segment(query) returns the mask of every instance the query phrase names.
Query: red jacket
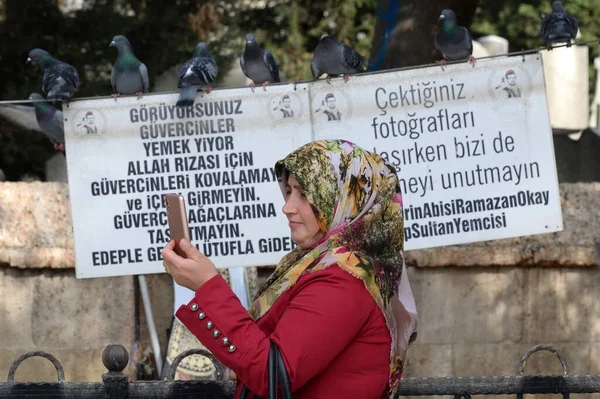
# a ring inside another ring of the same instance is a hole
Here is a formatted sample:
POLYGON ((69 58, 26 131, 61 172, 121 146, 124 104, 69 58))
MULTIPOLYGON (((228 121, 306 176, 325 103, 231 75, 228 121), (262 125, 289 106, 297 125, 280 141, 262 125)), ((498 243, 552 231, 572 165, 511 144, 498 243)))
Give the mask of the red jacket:
POLYGON ((221 362, 235 372, 238 379, 236 398, 239 397, 242 381, 254 394, 267 398, 267 363, 270 338, 279 346, 289 375, 294 399, 342 398, 375 399, 385 398, 388 382, 391 339, 383 314, 365 287, 363 282, 337 266, 333 265, 323 270, 303 275, 292 288, 283 293, 264 316, 255 322, 220 275, 213 277, 199 288, 190 302, 177 310, 176 316, 221 362))

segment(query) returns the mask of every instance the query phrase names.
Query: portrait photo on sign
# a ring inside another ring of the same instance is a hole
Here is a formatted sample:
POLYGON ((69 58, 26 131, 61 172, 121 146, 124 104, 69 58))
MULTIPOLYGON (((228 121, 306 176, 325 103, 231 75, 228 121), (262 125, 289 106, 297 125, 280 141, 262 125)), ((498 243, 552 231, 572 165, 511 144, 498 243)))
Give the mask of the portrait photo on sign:
POLYGON ((316 91, 315 95, 311 93, 313 127, 316 137, 328 139, 335 139, 346 138, 349 132, 353 130, 352 120, 353 114, 353 107, 350 98, 347 93, 330 88, 326 88, 316 91))
POLYGON ((268 108, 268 114, 275 123, 276 125, 282 123, 297 122, 303 117, 303 102, 299 96, 296 93, 292 92, 290 93, 279 93, 270 98, 267 106, 268 108))
POLYGON ((317 91, 312 97, 313 119, 317 122, 338 122, 351 119, 353 112, 353 106, 350 98, 345 92, 329 88, 324 88, 317 91))
POLYGON ((70 121, 72 125, 72 129, 75 133, 77 137, 85 136, 87 137, 104 135, 105 119, 102 111, 90 109, 91 110, 82 110, 76 114, 75 118, 70 121))
POLYGON ((526 69, 513 66, 514 67, 501 68, 497 68, 491 72, 488 82, 488 92, 494 101, 500 101, 499 107, 508 103, 500 100, 510 100, 514 101, 521 98, 526 99, 529 95, 531 91, 531 77, 526 69))

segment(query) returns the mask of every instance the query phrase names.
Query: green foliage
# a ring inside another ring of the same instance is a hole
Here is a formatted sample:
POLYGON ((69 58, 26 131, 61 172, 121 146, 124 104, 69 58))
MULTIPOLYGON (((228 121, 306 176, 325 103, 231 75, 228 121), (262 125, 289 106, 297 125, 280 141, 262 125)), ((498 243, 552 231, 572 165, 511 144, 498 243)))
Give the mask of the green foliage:
MULTIPOLYGON (((6 0, 6 19, 0 26, 0 35, 4 38, 0 71, 4 77, 0 84, 1 98, 24 99, 33 91, 41 91, 41 76, 37 68, 25 68, 24 62, 30 49, 37 47, 44 48, 56 57, 75 66, 79 72, 82 84, 76 97, 111 94, 110 69, 117 56, 117 49, 108 45, 115 34, 123 34, 129 39, 138 58, 147 65, 152 86, 157 76, 173 65, 186 61, 191 55, 198 39, 187 18, 197 12, 199 7, 198 2, 191 0, 169 1, 147 0, 84 0, 84 8, 68 14, 61 13, 56 1, 46 0, 38 1, 6 0)), ((216 58, 225 69, 232 60, 221 56, 219 51, 220 43, 213 43, 216 58)))
MULTIPOLYGON (((84 0, 84 9, 63 13, 59 7, 59 0, 0 0, 0 37, 2 41, 0 52, 0 99, 5 100, 13 99, 18 100, 27 99, 32 92, 41 92, 41 75, 39 68, 24 65, 30 50, 37 47, 45 49, 57 58, 76 66, 82 83, 75 97, 111 95, 112 91, 110 83, 110 70, 117 56, 117 50, 109 45, 114 35, 123 34, 129 39, 138 58, 148 66, 151 90, 157 77, 167 69, 190 58, 195 46, 200 39, 207 40, 224 71, 231 65, 232 56, 223 55, 221 48, 227 46, 227 42, 220 42, 194 27, 193 22, 213 26, 209 10, 204 10, 202 4, 194 0, 163 1, 155 0, 84 0)), ((29 153, 37 155, 31 163, 38 163, 34 170, 43 170, 43 163, 55 152, 49 140, 37 133, 29 133, 13 127, 0 129, 0 166, 11 179, 31 170, 23 161, 22 149, 27 148, 29 153), (20 146, 18 152, 13 146, 20 146)))
MULTIPOLYGON (((540 35, 541 14, 549 14, 551 10, 551 0, 531 0, 527 1, 510 0, 501 2, 492 2, 484 7, 478 8, 471 30, 475 37, 492 34, 504 37, 509 41, 510 51, 518 51, 524 49, 531 49, 539 47, 545 44, 540 35)), ((585 41, 600 38, 600 9, 598 0, 563 0, 564 10, 577 18, 581 35, 578 41, 585 41)), ((589 55, 590 65, 589 69, 590 101, 592 101, 595 88, 596 76, 596 71, 593 65, 594 58, 600 55, 600 48, 596 45, 591 45, 589 55)))
MULTIPOLYGON (((243 51, 246 32, 254 32, 260 44, 271 51, 288 80, 311 79, 310 64, 313 50, 322 34, 331 34, 368 57, 376 19, 377 0, 85 0, 83 9, 64 13, 60 8, 63 0, 0 0, 0 37, 2 44, 0 51, 0 99, 26 99, 30 93, 41 91, 41 76, 38 69, 24 66, 28 51, 36 47, 44 48, 56 57, 75 66, 80 73, 81 87, 75 97, 111 95, 110 69, 117 55, 116 49, 108 46, 115 34, 124 34, 132 43, 136 56, 148 66, 152 90, 157 77, 168 69, 189 59, 198 41, 206 41, 220 68, 218 86, 230 68, 239 68, 236 57, 243 51)), ((539 35, 541 12, 550 13, 550 0, 488 0, 478 10, 471 28, 474 38, 494 33, 509 39, 510 51, 540 47, 544 44, 539 35)), ((578 18, 583 40, 600 37, 600 8, 597 0, 564 0, 566 10, 578 18)), ((41 163, 54 152, 48 140, 31 133, 33 146, 43 145, 43 151, 34 151, 41 163)), ((595 85, 594 57, 600 55, 599 46, 590 46, 590 89, 595 85)), ((7 152, 0 156, 0 168, 6 169, 16 164, 7 161, 7 152)), ((17 144, 17 140, 4 138, 0 128, 0 147, 17 144)))
MULTIPOLYGON (((233 14, 225 23, 238 29, 242 39, 247 32, 255 32, 258 42, 273 53, 284 74, 289 80, 312 79, 310 72, 310 64, 313 49, 322 35, 327 34, 334 35, 341 41, 353 47, 364 56, 368 56, 375 22, 375 11, 377 0, 328 0, 322 1, 300 0, 284 0, 271 5, 267 8, 243 9, 233 14)), ((243 51, 243 42, 240 42, 240 52, 243 51)))
MULTIPOLYGON (((110 71, 118 52, 108 45, 114 35, 123 34, 129 39, 138 58, 147 65, 152 89, 158 76, 168 69, 189 59, 198 41, 206 41, 219 66, 220 71, 217 86, 221 83, 228 70, 239 67, 237 56, 243 51, 245 34, 254 31, 260 44, 272 51, 284 75, 290 80, 311 78, 309 65, 314 47, 322 34, 333 34, 367 57, 375 21, 374 12, 377 0, 266 0, 262 1, 224 0, 205 1, 199 0, 85 0, 83 9, 63 13, 60 7, 63 0, 0 0, 0 37, 2 41, 0 53, 0 100, 25 99, 33 92, 41 92, 41 75, 39 69, 24 66, 29 50, 37 47, 45 49, 57 58, 75 66, 80 73, 81 87, 74 97, 105 96, 111 94, 110 71)), ((23 132, 23 140, 14 138, 20 129, 13 127, 0 129, 0 167, 14 177, 28 170, 24 163, 16 160, 24 157, 9 149, 16 145, 30 149, 34 146, 38 165, 35 170, 41 170, 44 161, 55 152, 46 138, 37 134, 23 132)))
POLYGON ((219 78, 223 77, 229 68, 240 68, 234 60, 243 50, 245 33, 255 32, 260 43, 273 52, 285 75, 290 79, 310 79, 309 65, 313 49, 322 34, 333 34, 367 57, 375 20, 374 12, 377 0, 327 0, 323 1, 301 0, 270 1, 258 8, 254 2, 227 0, 216 2, 188 0, 169 1, 157 0, 84 0, 84 9, 64 14, 59 10, 59 0, 24 1, 20 0, 0 0, 0 5, 4 4, 5 18, 0 25, 0 33, 3 43, 0 71, 3 77, 0 83, 0 95, 2 99, 24 99, 33 91, 40 91, 41 77, 37 68, 26 68, 24 63, 30 49, 37 47, 44 48, 56 57, 75 66, 80 73, 81 87, 76 97, 111 94, 109 78, 110 69, 117 55, 116 49, 108 46, 114 34, 123 34, 129 39, 138 58, 147 65, 152 86, 156 77, 172 66, 184 62, 190 57, 197 42, 203 40, 207 42, 220 67, 219 78))

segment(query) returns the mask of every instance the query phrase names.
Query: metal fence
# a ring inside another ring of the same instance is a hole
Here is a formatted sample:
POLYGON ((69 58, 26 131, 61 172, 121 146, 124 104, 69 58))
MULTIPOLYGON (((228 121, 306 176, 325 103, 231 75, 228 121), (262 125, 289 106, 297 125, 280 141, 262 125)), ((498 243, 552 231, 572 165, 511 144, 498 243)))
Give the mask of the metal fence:
MULTIPOLYGON (((90 383, 80 382, 66 382, 62 365, 53 355, 40 351, 32 351, 19 356, 11 365, 6 383, 0 383, 0 398, 46 398, 50 399, 67 398, 97 399, 154 398, 184 398, 207 399, 233 398, 234 390, 234 383, 226 380, 221 364, 209 353, 200 349, 189 350, 180 354, 171 365, 166 380, 148 381, 129 381, 128 376, 122 373, 129 361, 129 354, 122 345, 108 345, 103 352, 102 361, 108 372, 102 375, 103 382, 90 383), (183 358, 193 354, 199 354, 209 357, 216 365, 218 381, 173 381, 178 364, 183 358), (58 381, 38 383, 13 381, 18 367, 26 358, 41 356, 51 361, 56 368, 58 381)), ((460 398, 470 399, 471 395, 517 395, 517 399, 522 399, 524 394, 562 394, 565 399, 574 393, 600 393, 600 375, 577 375, 569 374, 567 364, 561 352, 549 345, 538 345, 529 349, 520 360, 518 366, 518 376, 468 377, 406 377, 401 380, 399 396, 431 396, 448 395, 460 398), (531 354, 541 350, 550 351, 556 355, 563 368, 563 375, 549 375, 527 376, 523 375, 525 362, 531 354)))

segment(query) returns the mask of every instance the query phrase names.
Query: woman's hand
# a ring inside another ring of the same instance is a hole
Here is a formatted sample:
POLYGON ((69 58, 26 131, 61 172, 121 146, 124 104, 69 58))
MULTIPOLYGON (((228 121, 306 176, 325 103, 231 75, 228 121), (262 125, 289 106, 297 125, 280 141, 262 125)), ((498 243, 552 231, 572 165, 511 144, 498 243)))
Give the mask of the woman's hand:
POLYGON ((186 239, 181 239, 178 245, 181 250, 186 254, 187 258, 182 257, 174 252, 176 243, 173 239, 162 249, 163 263, 165 269, 173 278, 178 284, 195 291, 211 278, 219 274, 214 264, 186 239))

